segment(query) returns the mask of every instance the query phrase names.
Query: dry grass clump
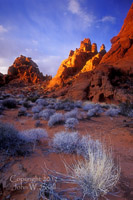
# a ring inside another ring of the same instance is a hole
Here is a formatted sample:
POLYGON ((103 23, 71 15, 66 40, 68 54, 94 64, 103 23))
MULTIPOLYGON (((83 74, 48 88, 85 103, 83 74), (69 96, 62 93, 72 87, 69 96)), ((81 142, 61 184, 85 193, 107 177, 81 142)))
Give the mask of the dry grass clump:
POLYGON ((117 183, 119 179, 120 175, 120 169, 117 165, 116 166, 114 160, 113 162, 112 152, 111 150, 107 150, 103 148, 100 147, 98 152, 98 148, 97 151, 92 151, 92 147, 91 150, 89 147, 88 151, 89 159, 78 160, 70 169, 69 167, 72 176, 77 184, 80 185, 81 189, 83 193, 83 198, 85 197, 89 197, 92 199, 97 199, 101 196, 103 196, 113 189, 113 188, 117 183))
MULTIPOLYGON (((88 157, 87 159, 79 157, 75 157, 74 162, 74 163, 70 165, 64 161, 64 164, 66 168, 67 174, 63 174, 54 170, 48 170, 48 176, 52 178, 47 182, 44 180, 43 186, 45 186, 41 188, 41 197, 46 197, 46 193, 47 194, 51 195, 53 197, 59 197, 56 199, 89 199, 97 200, 101 197, 103 197, 110 192, 111 192, 118 182, 119 180, 120 174, 120 170, 119 165, 115 163, 113 159, 112 151, 111 149, 107 149, 101 144, 102 145, 97 145, 97 149, 93 148, 92 146, 88 146, 88 157), (67 184, 67 188, 66 189, 64 188, 65 184, 67 184), (58 186, 62 184, 62 187, 58 188, 58 187, 58 186), (51 187, 45 187, 51 184, 51 187), (54 188, 53 189, 54 184, 56 187, 54 188), (70 196, 72 198, 67 198, 70 196)), ((66 150, 68 154, 69 153, 73 152, 73 148, 76 149, 78 141, 79 141, 79 136, 75 133, 69 135, 71 136, 68 138, 68 134, 66 135, 68 139, 67 138, 67 145, 71 143, 68 142, 68 140, 71 142, 72 138, 77 141, 74 148, 73 142, 71 144, 73 145, 68 146, 68 149, 64 149, 66 146, 65 142, 63 146, 61 136, 65 137, 63 136, 65 135, 55 135, 59 137, 55 138, 55 144, 57 144, 57 149, 59 146, 59 139, 61 139, 60 150, 63 150, 64 153, 66 150)), ((113 191, 112 194, 113 196, 113 191)))

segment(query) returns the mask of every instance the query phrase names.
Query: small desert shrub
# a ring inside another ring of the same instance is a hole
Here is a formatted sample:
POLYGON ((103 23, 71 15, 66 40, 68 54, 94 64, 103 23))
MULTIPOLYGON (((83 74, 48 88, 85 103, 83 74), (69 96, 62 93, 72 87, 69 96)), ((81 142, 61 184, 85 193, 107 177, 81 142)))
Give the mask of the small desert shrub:
POLYGON ((32 107, 32 103, 28 101, 24 101, 22 105, 23 105, 23 107, 27 108, 31 108, 32 107))
POLYGON ((79 111, 77 117, 78 120, 83 120, 87 118, 87 116, 86 112, 83 111, 79 111))
POLYGON ((51 103, 45 108, 50 109, 55 109, 55 103, 51 103))
POLYGON ((102 196, 106 195, 109 191, 113 189, 113 188, 117 183, 119 179, 120 174, 120 170, 118 166, 116 166, 113 160, 111 150, 105 150, 103 147, 101 148, 96 151, 98 152, 92 151, 89 147, 88 151, 89 159, 78 160, 73 166, 69 168, 69 170, 72 176, 75 181, 80 187, 82 191, 83 195, 83 198, 88 197, 92 199, 97 199, 101 196, 102 196))
POLYGON ((40 120, 37 120, 35 123, 35 127, 39 127, 43 125, 41 123, 40 120))
POLYGON ((17 107, 17 103, 15 99, 10 98, 8 99, 3 100, 3 106, 9 108, 9 109, 12 108, 16 108, 17 107))
POLYGON ((120 112, 120 110, 115 108, 112 108, 108 109, 105 113, 105 115, 113 117, 118 115, 120 112))
POLYGON ((26 141, 30 143, 34 143, 41 140, 42 139, 47 139, 48 135, 45 129, 39 128, 34 128, 36 129, 32 129, 21 131, 20 133, 20 137, 26 141))
POLYGON ((34 120, 38 120, 40 118, 39 113, 34 113, 33 118, 34 120))
POLYGON ((121 103, 119 106, 120 110, 120 114, 125 116, 132 117, 133 117, 133 103, 125 102, 127 103, 121 103))
POLYGON ((74 106, 78 108, 82 108, 82 101, 78 100, 80 101, 75 101, 74 104, 74 106))
POLYGON ((28 148, 26 141, 22 138, 20 136, 18 131, 10 124, 0 122, 0 150, 7 155, 13 156, 20 155, 26 155, 31 152, 31 150, 29 146, 28 148))
POLYGON ((48 106, 48 102, 44 99, 37 99, 36 102, 36 104, 44 106, 48 106))
POLYGON ((35 113, 39 113, 43 108, 44 107, 40 105, 36 105, 38 106, 34 106, 32 109, 32 112, 35 113))
POLYGON ((97 105, 92 109, 88 110, 87 115, 88 118, 92 117, 96 117, 100 115, 103 111, 104 110, 100 107, 102 106, 97 105))
POLYGON ((77 154, 81 155, 87 159, 89 159, 89 154, 88 149, 92 151, 93 152, 95 152, 95 155, 98 151, 99 153, 100 147, 102 151, 102 146, 100 142, 97 140, 90 139, 92 138, 88 135, 85 135, 84 137, 83 135, 78 143, 77 148, 77 154))
POLYGON ((21 107, 18 112, 18 116, 26 116, 27 114, 27 109, 25 107, 21 107))
POLYGON ((78 109, 76 108, 70 111, 65 113, 65 119, 72 118, 77 118, 79 113, 78 114, 78 109))
POLYGON ((38 98, 38 96, 29 96, 27 99, 27 101, 30 101, 34 103, 34 101, 35 103, 38 98))
POLYGON ((64 101, 60 101, 55 104, 55 109, 58 110, 62 110, 69 111, 73 109, 74 109, 74 103, 70 101, 66 100, 64 101))
POLYGON ((79 121, 75 118, 68 118, 65 123, 65 127, 68 129, 72 129, 76 128, 77 124, 78 126, 79 121))
POLYGON ((95 104, 90 102, 91 103, 87 103, 84 105, 82 107, 84 111, 87 111, 94 108, 95 106, 95 104))
POLYGON ((105 109, 109 109, 110 107, 110 105, 106 103, 100 103, 100 106, 105 109))
POLYGON ((66 132, 58 132, 60 133, 56 133, 54 136, 53 140, 52 145, 56 152, 72 153, 76 152, 78 142, 80 138, 79 134, 76 132, 70 132, 72 133, 66 132))
POLYGON ((1 103, 0 105, 0 115, 2 115, 5 108, 4 107, 1 103))
POLYGON ((40 117, 44 120, 49 120, 50 116, 52 116, 55 112, 55 110, 53 109, 44 109, 46 110, 42 110, 39 114, 40 117))
POLYGON ((56 113, 54 114, 50 117, 50 118, 48 122, 48 126, 51 127, 57 124, 63 124, 65 122, 64 115, 61 113, 56 113))

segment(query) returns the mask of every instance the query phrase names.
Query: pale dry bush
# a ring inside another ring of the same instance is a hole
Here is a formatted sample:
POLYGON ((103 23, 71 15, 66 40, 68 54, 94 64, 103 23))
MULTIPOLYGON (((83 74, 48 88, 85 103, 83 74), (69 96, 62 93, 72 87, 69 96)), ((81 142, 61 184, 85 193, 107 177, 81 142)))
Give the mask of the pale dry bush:
POLYGON ((89 159, 85 159, 79 160, 74 163, 72 167, 69 167, 69 171, 71 175, 77 184, 80 186, 83 193, 83 198, 85 197, 89 197, 92 199, 97 199, 101 196, 103 196, 113 189, 114 185, 115 187, 120 177, 120 170, 119 166, 115 164, 113 160, 112 151, 108 150, 103 147, 102 148, 100 147, 97 151, 93 151, 92 148, 88 148, 88 153, 89 159))
POLYGON ((32 143, 33 143, 42 139, 47 139, 48 137, 47 131, 45 129, 39 128, 35 128, 33 129, 25 130, 20 132, 19 134, 20 138, 21 138, 26 141, 32 143))
POLYGON ((76 152, 77 146, 80 138, 80 134, 79 136, 78 132, 65 132, 63 131, 55 134, 52 142, 52 146, 56 152, 72 153, 76 152))
POLYGON ((53 114, 50 118, 48 122, 48 126, 51 127, 52 127, 57 124, 63 124, 65 122, 64 115, 61 113, 57 113, 53 114))
POLYGON ((32 112, 35 113, 39 113, 43 108, 43 106, 41 105, 36 105, 38 106, 34 106, 32 109, 32 112))
POLYGON ((53 109, 46 109, 42 110, 39 114, 39 116, 44 120, 49 120, 50 116, 52 116, 55 112, 55 110, 53 109))
POLYGON ((108 109, 105 113, 105 115, 113 117, 118 115, 120 112, 120 110, 116 108, 112 108, 108 109))
POLYGON ((79 123, 79 121, 75 118, 68 118, 65 123, 65 128, 68 129, 75 129, 76 127, 79 123))
POLYGON ((77 118, 78 116, 78 109, 76 108, 70 111, 65 113, 65 119, 67 120, 69 118, 77 118))

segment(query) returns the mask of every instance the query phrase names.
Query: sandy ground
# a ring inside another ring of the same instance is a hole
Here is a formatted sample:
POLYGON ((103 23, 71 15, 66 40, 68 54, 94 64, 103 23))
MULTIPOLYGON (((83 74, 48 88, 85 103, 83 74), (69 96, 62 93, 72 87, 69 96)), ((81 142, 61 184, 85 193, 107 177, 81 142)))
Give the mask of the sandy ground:
MULTIPOLYGON (((0 183, 3 183, 4 188, 0 188, 1 193, 0 198, 2 200, 10 199, 11 200, 37 200, 40 187, 43 180, 48 178, 45 170, 46 166, 51 170, 55 170, 59 172, 65 173, 65 168, 63 163, 62 158, 67 162, 71 164, 73 157, 72 155, 58 154, 50 152, 50 150, 47 142, 45 142, 35 147, 35 151, 33 154, 27 157, 14 157, 6 158, 1 155, 1 159, 0 168, 1 166, 0 183), (30 185, 31 181, 21 182, 19 178, 29 178, 33 178, 38 177, 37 185, 35 185, 35 189, 30 185)), ((121 176, 118 184, 116 190, 117 193, 116 196, 110 194, 105 197, 111 200, 129 200, 133 199, 133 128, 129 127, 128 123, 132 119, 124 116, 108 117, 103 115, 99 117, 95 117, 90 120, 81 121, 77 127, 77 131, 81 134, 89 134, 92 138, 97 139, 103 142, 108 146, 112 147, 114 155, 114 158, 119 159, 121 170, 121 176)), ((24 130, 28 129, 35 128, 35 120, 32 119, 32 117, 17 117, 18 110, 16 109, 9 110, 4 111, 4 115, 0 119, 0 121, 7 122, 12 124, 19 130, 24 130)), ((45 128, 49 135, 49 139, 51 139, 55 133, 65 129, 63 125, 58 125, 52 128, 48 128, 47 121, 41 121, 42 125, 41 128, 45 128)))

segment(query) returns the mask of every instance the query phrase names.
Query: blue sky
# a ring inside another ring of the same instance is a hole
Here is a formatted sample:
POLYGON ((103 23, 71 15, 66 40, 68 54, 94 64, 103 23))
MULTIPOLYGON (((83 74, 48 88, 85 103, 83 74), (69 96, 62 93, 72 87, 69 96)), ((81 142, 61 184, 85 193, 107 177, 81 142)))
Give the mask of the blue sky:
POLYGON ((71 49, 74 50, 80 46, 80 42, 85 38, 90 38, 91 42, 97 43, 98 51, 102 43, 104 43, 108 52, 111 46, 110 40, 113 36, 117 35, 120 30, 124 20, 133 0, 0 0, 0 72, 6 73, 8 68, 13 62, 15 58, 21 55, 29 56, 38 64, 40 71, 44 74, 48 74, 55 75, 60 64, 63 59, 67 58, 71 49))

